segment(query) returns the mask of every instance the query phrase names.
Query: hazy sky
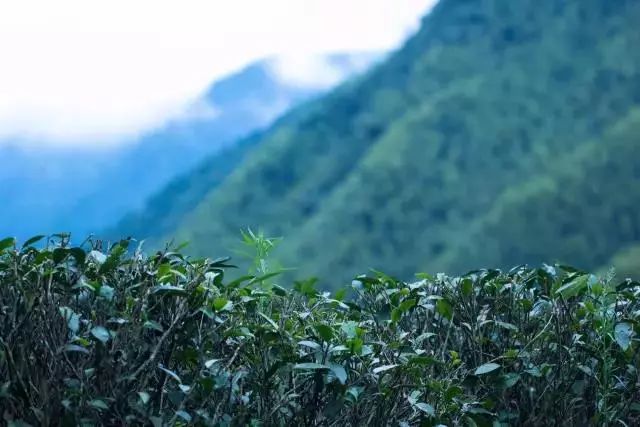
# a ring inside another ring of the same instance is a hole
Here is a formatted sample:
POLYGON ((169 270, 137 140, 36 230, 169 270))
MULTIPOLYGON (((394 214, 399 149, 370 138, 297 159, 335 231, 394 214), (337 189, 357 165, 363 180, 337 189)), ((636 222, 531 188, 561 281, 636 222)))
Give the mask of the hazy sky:
POLYGON ((48 143, 81 143, 89 139, 94 143, 112 143, 154 126, 177 114, 213 80, 259 58, 280 53, 291 59, 290 76, 308 80, 322 77, 312 60, 306 61, 304 57, 323 52, 389 49, 398 45, 417 25, 435 0, 56 0, 0 0, 0 140, 17 136, 31 138, 48 143))

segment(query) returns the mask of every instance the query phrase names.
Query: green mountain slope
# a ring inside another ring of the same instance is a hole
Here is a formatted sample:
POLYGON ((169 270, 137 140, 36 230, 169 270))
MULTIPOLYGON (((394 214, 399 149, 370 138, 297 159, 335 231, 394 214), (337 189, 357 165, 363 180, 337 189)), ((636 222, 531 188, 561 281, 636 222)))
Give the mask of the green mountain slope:
MULTIPOLYGON (((492 209, 465 231, 465 239, 456 239, 460 243, 456 249, 449 252, 439 264, 460 270, 466 268, 468 259, 491 262, 495 265, 512 266, 525 260, 530 263, 553 262, 574 262, 578 265, 602 265, 621 248, 640 240, 640 131, 640 110, 635 110, 617 124, 599 140, 584 143, 572 152, 553 160, 548 172, 504 192, 493 205, 492 209)), ((629 263, 621 259, 611 262, 611 266, 629 263)), ((622 275, 628 274, 621 270, 622 275)))
POLYGON ((640 244, 634 244, 636 245, 631 245, 618 251, 605 265, 602 269, 604 273, 612 267, 615 269, 616 278, 631 278, 636 280, 640 280, 640 244))
MULTIPOLYGON (((344 86, 267 131, 239 165, 221 184, 204 196, 195 209, 181 220, 177 229, 164 235, 190 241, 193 253, 211 255, 233 246, 240 229, 249 226, 286 238, 278 254, 286 265, 299 266, 301 275, 333 271, 335 276, 345 278, 375 267, 403 277, 418 269, 468 268, 474 265, 499 265, 558 258, 572 258, 574 243, 558 239, 541 248, 501 255, 513 245, 508 231, 527 227, 527 219, 516 215, 523 208, 504 194, 528 190, 531 182, 547 179, 563 182, 568 178, 555 175, 567 168, 582 168, 579 152, 586 143, 599 156, 599 146, 620 140, 608 130, 640 102, 640 56, 632 54, 640 43, 640 2, 599 0, 541 1, 486 0, 482 1, 442 0, 424 20, 421 30, 395 55, 362 78, 344 86), (505 233, 486 235, 482 226, 495 216, 502 211, 505 233), (467 230, 489 239, 469 250, 467 230), (558 168, 556 159, 567 157, 574 163, 558 168), (484 252, 482 248, 488 244, 499 249, 484 252)), ((576 223, 576 235, 592 236, 592 229, 599 229, 608 241, 593 252, 574 259, 585 267, 600 267, 615 250, 640 236, 607 232, 617 224, 605 205, 590 206, 594 218, 576 223)), ((576 191, 567 198, 578 206, 589 197, 591 175, 585 174, 571 182, 576 191)), ((631 133, 622 145, 626 154, 616 158, 626 170, 634 165, 633 150, 639 144, 631 133)), ((557 197, 554 191, 534 192, 540 206, 553 206, 557 197)), ((629 204, 640 202, 635 192, 628 192, 629 204)), ((540 216, 538 227, 555 227, 540 216)), ((609 179, 629 179, 628 172, 609 179)), ((600 165, 588 165, 599 172, 600 165)))
POLYGON ((258 134, 222 150, 202 163, 189 173, 176 178, 160 191, 149 199, 141 211, 128 214, 113 227, 104 233, 108 237, 117 239, 123 236, 134 236, 141 239, 158 237, 173 231, 184 217, 196 207, 207 193, 218 186, 240 163, 259 139, 258 134))

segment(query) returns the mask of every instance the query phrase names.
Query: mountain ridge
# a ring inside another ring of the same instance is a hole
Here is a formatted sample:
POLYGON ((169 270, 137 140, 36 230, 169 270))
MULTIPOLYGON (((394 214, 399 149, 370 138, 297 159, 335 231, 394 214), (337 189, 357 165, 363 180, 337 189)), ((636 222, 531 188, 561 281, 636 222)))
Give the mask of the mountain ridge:
MULTIPOLYGON (((463 272, 464 266, 493 265, 510 268, 496 252, 482 264, 461 255, 466 230, 502 202, 499 195, 512 186, 514 191, 549 172, 549 161, 592 141, 605 140, 609 129, 640 104, 640 61, 629 53, 640 41, 634 22, 640 21, 640 4, 632 1, 612 2, 601 0, 536 2, 527 0, 515 3, 504 0, 465 2, 442 0, 424 20, 421 30, 386 61, 356 81, 341 86, 308 107, 309 113, 297 123, 281 122, 265 132, 246 158, 183 219, 176 229, 156 239, 190 241, 193 255, 221 254, 233 246, 242 227, 262 228, 266 234, 286 237, 276 255, 288 266, 300 266, 299 275, 319 275, 329 268, 344 280, 377 267, 405 279, 417 269, 463 272)), ((616 218, 607 217, 605 202, 597 223, 582 223, 584 234, 601 227, 605 231, 617 227, 616 218)), ((626 238, 610 235, 607 248, 626 245, 640 236, 633 234, 626 238)), ((576 195, 562 196, 581 204, 587 200, 588 181, 576 195)), ((604 263, 614 254, 602 251, 588 263, 604 263)), ((526 232, 527 223, 515 219, 508 227, 526 232)), ((640 202, 640 194, 631 191, 626 195, 632 203, 640 202)), ((497 245, 507 244, 509 236, 496 235, 497 245)), ((557 196, 548 192, 544 200, 557 200, 557 196)), ((553 259, 555 249, 550 247, 546 255, 553 259)), ((584 268, 597 268, 601 265, 577 265, 584 268)), ((566 244, 558 239, 552 246, 566 244)), ((612 205, 620 202, 611 195, 612 205)), ((528 261, 509 259, 509 263, 528 261)), ((636 143, 632 136, 627 145, 636 143)))

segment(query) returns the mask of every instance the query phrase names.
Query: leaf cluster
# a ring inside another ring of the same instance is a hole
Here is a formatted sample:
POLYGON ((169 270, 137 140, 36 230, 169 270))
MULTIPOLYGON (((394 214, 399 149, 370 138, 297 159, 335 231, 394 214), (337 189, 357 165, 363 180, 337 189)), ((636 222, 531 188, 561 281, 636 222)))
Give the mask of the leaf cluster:
POLYGON ((191 259, 169 249, 148 256, 125 241, 108 247, 91 241, 74 248, 63 235, 37 246, 33 240, 18 248, 12 238, 0 241, 0 413, 8 425, 255 425, 417 425, 424 426, 560 425, 637 425, 640 421, 640 339, 640 284, 629 280, 619 284, 564 266, 519 267, 507 272, 483 269, 458 277, 420 275, 416 282, 402 282, 382 274, 354 279, 351 287, 332 294, 318 290, 314 280, 293 283, 289 288, 278 285, 276 276, 252 274, 230 281, 226 272, 232 267, 227 260, 191 259))

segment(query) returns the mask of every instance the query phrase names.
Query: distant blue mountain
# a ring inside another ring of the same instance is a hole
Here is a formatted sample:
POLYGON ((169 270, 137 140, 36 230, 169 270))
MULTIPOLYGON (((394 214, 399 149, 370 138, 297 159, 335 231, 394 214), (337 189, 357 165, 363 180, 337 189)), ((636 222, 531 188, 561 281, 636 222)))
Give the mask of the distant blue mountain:
MULTIPOLYGON (((113 223, 125 213, 140 207, 149 196, 164 186, 175 177, 189 170, 208 156, 233 143, 239 138, 264 128, 290 108, 330 88, 326 82, 315 83, 296 80, 288 81, 281 58, 272 58, 255 63, 215 83, 180 116, 173 119, 161 127, 126 144, 113 148, 94 148, 89 141, 82 149, 63 147, 32 148, 18 140, 0 142, 0 236, 11 235, 23 239, 37 233, 71 232, 80 235, 96 232, 113 223)), ((321 56, 321 60, 338 77, 335 82, 361 71, 381 56, 375 53, 359 53, 321 56)))

